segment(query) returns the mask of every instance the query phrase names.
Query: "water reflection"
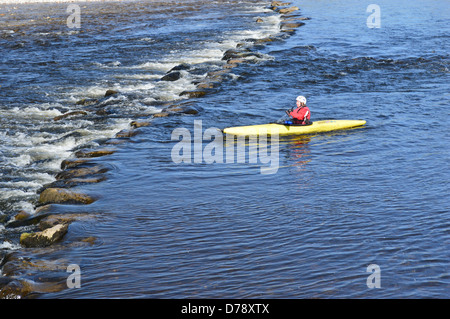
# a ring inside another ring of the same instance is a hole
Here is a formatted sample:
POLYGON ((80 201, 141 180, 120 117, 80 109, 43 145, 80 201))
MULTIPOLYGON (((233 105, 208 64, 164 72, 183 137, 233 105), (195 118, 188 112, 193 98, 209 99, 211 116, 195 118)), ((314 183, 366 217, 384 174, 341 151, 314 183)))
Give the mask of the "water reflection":
POLYGON ((311 136, 307 135, 302 135, 298 136, 287 137, 280 140, 280 144, 285 144, 286 154, 286 160, 291 166, 295 167, 297 171, 302 171, 306 169, 306 164, 311 161, 310 156, 310 152, 309 143, 311 140, 311 136))

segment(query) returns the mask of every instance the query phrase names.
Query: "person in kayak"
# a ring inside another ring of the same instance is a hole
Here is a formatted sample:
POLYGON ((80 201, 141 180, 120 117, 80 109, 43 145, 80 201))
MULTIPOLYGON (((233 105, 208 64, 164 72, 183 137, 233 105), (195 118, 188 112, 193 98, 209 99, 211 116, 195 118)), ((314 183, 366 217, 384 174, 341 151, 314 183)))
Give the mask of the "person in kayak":
POLYGON ((310 111, 308 107, 306 105, 306 98, 303 96, 298 96, 296 99, 297 107, 286 111, 287 115, 292 118, 292 120, 286 121, 285 124, 304 125, 309 125, 313 123, 310 120, 310 111))

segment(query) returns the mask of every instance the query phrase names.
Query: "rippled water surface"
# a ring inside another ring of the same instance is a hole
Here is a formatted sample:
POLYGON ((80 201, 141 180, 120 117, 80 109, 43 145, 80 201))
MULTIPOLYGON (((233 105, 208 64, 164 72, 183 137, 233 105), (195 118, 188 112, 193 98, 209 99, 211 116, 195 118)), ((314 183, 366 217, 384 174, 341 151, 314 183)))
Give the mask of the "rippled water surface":
POLYGON ((82 3, 82 28, 69 30, 65 24, 67 4, 54 4, 0 7, 6 15, 1 17, 0 96, 0 214, 6 220, 21 210, 33 212, 40 187, 53 181, 61 162, 82 147, 95 147, 137 119, 146 119, 164 109, 165 103, 187 100, 179 93, 192 89, 210 72, 222 69, 224 51, 250 41, 276 35, 278 40, 250 47, 258 55, 228 72, 213 90, 201 98, 189 99, 200 113, 157 118, 124 144, 118 145, 115 154, 93 160, 110 168, 104 182, 78 186, 81 191, 98 196, 96 203, 83 206, 60 205, 62 210, 87 212, 94 218, 72 223, 63 241, 49 249, 26 250, 17 243, 22 230, 0 225, 0 248, 25 253, 33 258, 80 265, 82 287, 35 295, 43 298, 450 298, 449 110, 449 25, 447 1, 378 1, 381 11, 381 28, 368 28, 366 6, 358 1, 295 1, 302 17, 312 18, 292 34, 279 32, 280 16, 267 8, 268 1, 224 1, 148 2, 82 3), (175 128, 184 128, 193 134, 212 128, 268 123, 278 120, 299 94, 306 95, 313 119, 365 119, 368 123, 362 128, 324 134, 279 138, 278 168, 275 174, 262 174, 263 162, 174 163, 171 151, 179 142, 170 138, 175 128), (103 101, 101 113, 54 122, 53 118, 77 108, 76 102, 84 98, 101 99, 108 88, 121 92, 103 101), (169 70, 183 62, 192 66, 178 81, 170 82, 158 80, 169 70), (381 268, 381 288, 367 288, 367 266, 375 264, 381 268), (97 238, 92 245, 77 245, 80 239, 90 236, 97 238), (260 16, 265 22, 255 23, 260 16))

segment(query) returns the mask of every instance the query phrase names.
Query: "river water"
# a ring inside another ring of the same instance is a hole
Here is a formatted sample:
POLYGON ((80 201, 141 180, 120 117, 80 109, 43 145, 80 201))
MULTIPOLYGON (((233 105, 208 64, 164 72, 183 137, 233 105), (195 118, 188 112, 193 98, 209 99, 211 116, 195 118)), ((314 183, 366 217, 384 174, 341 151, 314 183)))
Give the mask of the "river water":
MULTIPOLYGON (((68 3, 22 4, 0 4, 0 141, 0 247, 4 254, 15 253, 30 261, 52 263, 59 276, 69 276, 65 269, 68 264, 80 265, 81 288, 45 289, 29 295, 41 298, 450 298, 449 103, 449 8, 447 1, 376 1, 380 12, 379 27, 370 27, 367 1, 294 1, 304 25, 291 32, 280 31, 281 15, 270 9, 268 1, 166 1, 80 2, 81 28, 69 28, 66 23, 68 3), (23 248, 19 243, 20 233, 34 230, 33 226, 7 227, 19 210, 33 215, 42 186, 54 182, 61 163, 79 149, 99 147, 135 120, 151 120, 151 125, 139 128, 139 134, 114 147, 116 153, 91 160, 109 169, 103 182, 79 185, 75 189, 95 196, 98 200, 89 205, 54 205, 57 210, 88 213, 90 218, 71 223, 64 240, 48 248, 23 248), (191 132, 191 137, 202 140, 202 132, 234 126, 276 122, 295 102, 296 95, 306 95, 313 119, 366 119, 364 128, 314 135, 280 138, 278 148, 271 148, 275 169, 268 175, 260 153, 258 160, 206 162, 205 149, 211 141, 203 139, 203 161, 196 162, 194 145, 186 162, 177 163, 172 154, 180 139, 171 137, 176 128, 191 132), (213 72, 223 70, 225 51, 243 46, 255 53, 217 79, 204 97, 189 99, 180 92, 193 90, 213 72), (199 113, 152 118, 171 103, 188 101, 199 113), (56 116, 89 108, 76 103, 83 99, 100 99, 100 111, 55 121, 56 116), (183 63, 190 66, 177 81, 160 81, 167 71, 183 63), (378 287, 369 288, 368 282, 373 274, 369 265, 378 265, 378 287), (107 89, 120 92, 102 100, 107 89), (275 41, 255 43, 270 36, 275 41), (90 245, 81 239, 94 237, 90 245)), ((20 272, 20 280, 38 282, 38 276, 20 272)))

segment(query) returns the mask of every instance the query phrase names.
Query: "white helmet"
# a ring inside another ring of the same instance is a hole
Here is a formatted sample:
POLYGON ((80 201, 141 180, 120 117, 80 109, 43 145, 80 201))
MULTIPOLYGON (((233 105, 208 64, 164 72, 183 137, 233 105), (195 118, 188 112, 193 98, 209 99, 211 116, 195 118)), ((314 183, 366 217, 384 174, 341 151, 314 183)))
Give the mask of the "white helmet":
POLYGON ((303 96, 298 96, 296 99, 296 101, 298 101, 304 104, 306 104, 306 100, 307 101, 305 97, 303 96))

